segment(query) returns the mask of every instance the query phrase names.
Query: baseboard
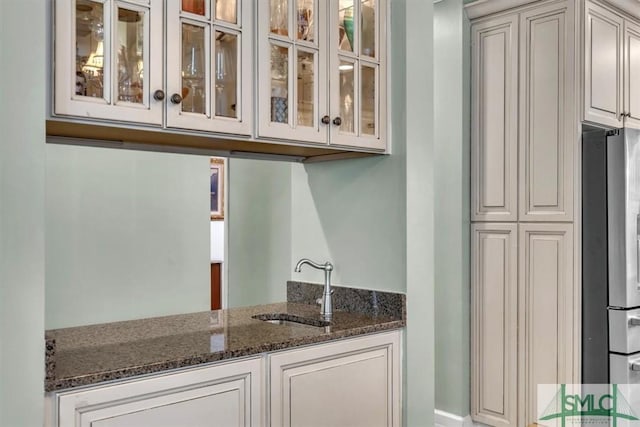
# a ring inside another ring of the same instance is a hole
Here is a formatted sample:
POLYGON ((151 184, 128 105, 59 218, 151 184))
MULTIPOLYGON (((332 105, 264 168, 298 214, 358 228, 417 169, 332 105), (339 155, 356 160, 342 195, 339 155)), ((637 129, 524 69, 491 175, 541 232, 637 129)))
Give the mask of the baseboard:
POLYGON ((485 425, 479 424, 472 421, 470 416, 463 417, 435 409, 435 427, 481 427, 485 425))

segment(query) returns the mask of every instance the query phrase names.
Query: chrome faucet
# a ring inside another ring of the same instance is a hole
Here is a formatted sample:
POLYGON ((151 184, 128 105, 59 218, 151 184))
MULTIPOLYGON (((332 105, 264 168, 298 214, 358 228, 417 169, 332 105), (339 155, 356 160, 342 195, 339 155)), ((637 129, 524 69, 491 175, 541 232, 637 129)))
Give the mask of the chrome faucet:
POLYGON ((325 282, 324 289, 321 301, 321 318, 326 321, 331 321, 332 315, 332 301, 331 296, 333 292, 331 288, 331 273, 333 269, 333 265, 329 262, 325 262, 324 264, 319 264, 308 259, 301 259, 296 265, 294 272, 301 272, 301 268, 305 263, 317 269, 324 270, 325 274, 325 282))

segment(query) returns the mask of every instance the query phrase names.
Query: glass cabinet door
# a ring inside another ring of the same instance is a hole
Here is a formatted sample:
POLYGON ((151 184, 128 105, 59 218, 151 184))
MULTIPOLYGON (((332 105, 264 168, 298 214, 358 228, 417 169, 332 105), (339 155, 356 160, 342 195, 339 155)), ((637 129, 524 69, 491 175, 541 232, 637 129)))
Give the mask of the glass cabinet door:
POLYGON ((293 139, 311 142, 327 143, 327 126, 321 119, 327 114, 326 69, 326 50, 324 40, 324 33, 318 23, 326 22, 326 4, 319 0, 266 0, 258 2, 258 48, 259 136, 272 138, 293 139))
POLYGON ((330 144, 385 149, 385 144, 386 88, 385 49, 386 2, 382 0, 332 0, 331 21, 331 37, 330 80, 337 83, 330 86, 331 113, 332 111, 330 140, 330 144))
POLYGON ((167 82, 168 89, 167 126, 171 127, 241 134, 251 134, 250 96, 251 84, 247 76, 251 77, 251 46, 250 3, 246 0, 182 0, 169 2, 167 14, 167 51, 168 59, 167 82))
POLYGON ((162 91, 162 0, 151 0, 143 4, 135 1, 115 0, 58 0, 56 6, 55 91, 55 113, 111 120, 137 122, 162 125, 162 102, 152 97, 156 90, 162 91))

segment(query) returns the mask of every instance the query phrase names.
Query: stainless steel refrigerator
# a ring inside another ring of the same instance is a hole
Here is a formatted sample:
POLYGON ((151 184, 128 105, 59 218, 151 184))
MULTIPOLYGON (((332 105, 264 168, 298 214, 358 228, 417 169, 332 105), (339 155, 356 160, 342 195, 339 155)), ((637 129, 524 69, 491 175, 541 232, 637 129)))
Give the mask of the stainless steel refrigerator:
POLYGON ((582 277, 582 383, 587 384, 596 383, 640 384, 640 130, 626 129, 615 130, 594 130, 583 133, 582 142, 582 277))

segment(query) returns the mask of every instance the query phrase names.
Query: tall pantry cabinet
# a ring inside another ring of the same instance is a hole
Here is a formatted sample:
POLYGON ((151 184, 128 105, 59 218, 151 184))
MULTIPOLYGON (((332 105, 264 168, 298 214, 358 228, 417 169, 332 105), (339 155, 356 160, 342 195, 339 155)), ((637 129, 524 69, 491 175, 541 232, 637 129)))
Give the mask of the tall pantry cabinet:
POLYGON ((471 407, 473 420, 495 426, 526 426, 536 421, 537 384, 572 383, 574 371, 574 282, 573 277, 574 161, 577 133, 575 122, 575 29, 574 0, 539 2, 472 20, 472 158, 471 208, 472 352, 471 407))

